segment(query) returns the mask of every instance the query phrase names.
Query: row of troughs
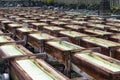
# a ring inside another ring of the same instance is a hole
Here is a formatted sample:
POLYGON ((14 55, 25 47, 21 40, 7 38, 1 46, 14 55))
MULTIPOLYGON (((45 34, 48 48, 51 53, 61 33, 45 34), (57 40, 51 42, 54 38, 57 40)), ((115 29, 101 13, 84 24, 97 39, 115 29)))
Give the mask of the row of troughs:
MULTIPOLYGON (((119 62, 120 56, 120 44, 119 42, 120 38, 119 31, 119 27, 120 21, 115 19, 105 19, 97 17, 91 17, 80 15, 76 15, 68 14, 61 12, 32 8, 25 8, 27 9, 20 8, 12 9, 14 8, 10 9, 1 9, 0 12, 0 23, 1 27, 0 40, 0 53, 2 58, 8 60, 9 60, 9 64, 11 75, 13 80, 69 80, 70 78, 70 72, 72 69, 75 70, 73 66, 74 65, 83 71, 84 71, 95 79, 98 80, 120 80, 120 60, 119 62), (64 74, 67 76, 65 76, 61 73, 52 67, 41 58, 42 55, 49 55, 51 56, 59 62, 65 65, 64 74), (33 48, 32 52, 25 48, 26 47, 27 47, 30 46, 33 48), (29 56, 36 52, 38 53, 38 56, 29 56), (18 43, 23 42, 23 45, 22 45, 18 43), (22 55, 26 55, 27 56, 22 56, 22 55)), ((83 75, 83 78, 74 78, 80 80, 85 80, 83 75)), ((80 71, 76 70, 76 72, 80 73, 80 71)))
MULTIPOLYGON (((11 79, 14 80, 68 80, 70 79, 64 76, 64 75, 57 71, 52 67, 48 64, 42 59, 33 58, 33 59, 28 57, 28 59, 19 59, 19 56, 24 55, 29 55, 34 54, 27 49, 21 45, 16 43, 15 40, 12 39, 9 35, 10 34, 3 33, 1 30, 1 34, 0 39, 1 47, 0 51, 1 57, 5 59, 8 58, 7 60, 10 60, 9 66, 10 68, 10 75, 12 76, 11 79), (18 55, 18 60, 17 58, 18 55), (11 60, 12 59, 14 60, 11 60)), ((16 23, 15 24, 13 20, 12 22, 14 23, 11 23, 11 24, 13 28, 17 26, 18 27, 23 27, 23 25, 16 23)), ((8 22, 8 24, 10 20, 6 19, 8 18, 4 18, 5 19, 5 20, 2 20, 3 19, 2 17, 1 20, 2 21, 3 21, 3 24, 1 23, 2 27, 4 25, 4 21, 6 21, 5 24, 8 22)), ((6 31, 9 29, 5 29, 6 31)), ((22 35, 21 33, 20 37, 22 35)), ((12 35, 14 35, 13 33, 12 35)), ((29 29, 28 30, 29 32, 29 29)))

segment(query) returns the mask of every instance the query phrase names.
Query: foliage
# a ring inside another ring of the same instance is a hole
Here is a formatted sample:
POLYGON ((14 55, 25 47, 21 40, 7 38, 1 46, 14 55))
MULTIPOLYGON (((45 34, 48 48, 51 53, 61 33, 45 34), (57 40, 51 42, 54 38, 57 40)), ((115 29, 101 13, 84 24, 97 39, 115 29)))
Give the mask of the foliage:
POLYGON ((98 10, 99 8, 99 4, 93 3, 87 5, 87 9, 92 10, 98 10))
POLYGON ((49 4, 53 4, 54 2, 54 0, 47 0, 48 5, 49 4))
POLYGON ((116 13, 119 9, 120 11, 120 6, 112 6, 111 8, 111 12, 114 13, 116 13))

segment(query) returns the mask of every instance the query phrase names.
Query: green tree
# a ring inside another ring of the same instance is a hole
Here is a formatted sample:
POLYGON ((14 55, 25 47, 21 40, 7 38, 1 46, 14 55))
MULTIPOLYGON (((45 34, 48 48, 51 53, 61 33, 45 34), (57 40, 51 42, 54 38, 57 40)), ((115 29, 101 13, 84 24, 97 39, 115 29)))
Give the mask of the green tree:
POLYGON ((54 3, 54 0, 47 0, 47 3, 51 4, 54 3))

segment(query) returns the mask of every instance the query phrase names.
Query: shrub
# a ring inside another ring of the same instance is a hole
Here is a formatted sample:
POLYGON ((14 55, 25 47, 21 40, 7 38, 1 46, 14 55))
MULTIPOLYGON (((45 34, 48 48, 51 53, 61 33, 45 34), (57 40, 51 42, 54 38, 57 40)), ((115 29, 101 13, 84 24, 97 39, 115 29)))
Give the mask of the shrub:
POLYGON ((116 13, 119 9, 120 11, 120 6, 112 6, 111 8, 111 12, 114 13, 116 13))
POLYGON ((54 0, 47 0, 48 5, 49 4, 53 4, 54 2, 54 0))

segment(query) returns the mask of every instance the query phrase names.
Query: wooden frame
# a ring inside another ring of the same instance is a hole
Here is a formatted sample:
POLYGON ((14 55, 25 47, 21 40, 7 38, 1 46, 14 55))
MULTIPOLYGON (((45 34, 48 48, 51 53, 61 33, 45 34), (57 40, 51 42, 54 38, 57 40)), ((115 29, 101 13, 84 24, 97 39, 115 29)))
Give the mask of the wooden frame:
POLYGON ((31 23, 33 26, 33 28, 38 30, 42 31, 44 26, 48 26, 48 24, 47 23, 43 23, 39 22, 40 23, 36 22, 38 23, 31 23))
POLYGON ((75 49, 79 50, 84 49, 82 47, 75 45, 71 43, 65 41, 53 40, 54 41, 50 41, 46 42, 45 49, 45 51, 59 61, 59 62, 64 64, 65 66, 65 73, 67 76, 71 76, 69 74, 71 67, 71 55, 75 53, 74 50, 77 50, 75 49), (70 49, 65 49, 65 48, 61 46, 57 46, 57 44, 64 45, 62 46, 67 45, 69 45, 65 47, 70 49), (69 47, 72 46, 72 48, 69 47))
POLYGON ((42 53, 45 52, 45 42, 48 40, 56 38, 50 35, 45 33, 38 32, 36 33, 32 33, 28 35, 28 44, 32 46, 33 47, 38 50, 38 52, 42 53), (36 37, 36 35, 37 35, 37 36, 36 37))
POLYGON ((75 25, 67 25, 63 27, 67 29, 68 29, 79 32, 83 32, 83 31, 86 27, 85 26, 75 25))
POLYGON ((57 37, 58 36, 58 32, 66 29, 60 27, 54 26, 44 26, 43 28, 43 32, 45 32, 53 36, 57 37))
MULTIPOLYGON (((100 65, 98 65, 93 62, 92 62, 86 58, 82 56, 78 56, 81 55, 87 55, 85 54, 89 55, 87 54, 92 55, 94 55, 100 58, 100 59, 104 59, 102 60, 109 62, 111 65, 113 61, 113 65, 114 64, 120 65, 120 61, 117 60, 106 56, 99 53, 92 52, 88 53, 81 53, 77 52, 79 53, 74 54, 74 56, 72 56, 72 62, 75 64, 84 71, 88 73, 88 74, 92 76, 97 80, 120 80, 120 71, 115 71, 117 72, 110 71, 110 69, 107 69, 106 65, 105 67, 103 66, 99 66, 102 64, 97 63, 100 65)), ((110 64, 105 63, 108 65, 110 64)))
MULTIPOLYGON (((41 67, 45 69, 42 69, 45 70, 48 74, 49 72, 49 77, 51 74, 53 78, 57 78, 59 80, 68 80, 70 79, 64 76, 64 75, 57 71, 52 67, 44 61, 41 59, 34 59, 32 60, 35 65, 40 69, 41 69, 42 71, 41 67)), ((9 61, 10 63, 10 67, 12 71, 13 69, 12 73, 13 71, 15 75, 18 79, 19 80, 33 80, 31 76, 25 71, 25 68, 20 67, 23 66, 17 63, 20 63, 16 61, 24 61, 24 59, 21 60, 17 60, 9 61)), ((3 47, 6 46, 10 48, 9 46, 15 45, 15 47, 17 47, 19 49, 18 52, 19 50, 22 51, 22 55, 27 55, 32 54, 32 53, 22 46, 21 45, 13 44, 6 44, 0 47, 1 56, 4 57, 2 56, 7 57, 12 56, 14 55, 9 55, 9 53, 12 54, 8 51, 9 52, 4 51, 3 47)), ((27 59, 25 60, 29 60, 31 59, 27 59)), ((32 74, 34 71, 33 69, 32 74)), ((17 53, 16 55, 18 55, 17 53)))
POLYGON ((2 27, 2 29, 6 32, 8 25, 8 24, 13 23, 15 22, 8 20, 4 20, 6 21, 1 21, 2 27))
POLYGON ((65 31, 60 31, 59 34, 60 37, 68 37, 70 42, 74 43, 75 44, 80 45, 81 41, 81 38, 87 36, 89 36, 83 33, 80 33, 75 31, 67 30, 63 30, 65 31))
POLYGON ((17 28, 16 31, 16 36, 18 39, 25 40, 25 46, 27 44, 28 36, 28 34, 38 32, 38 30, 31 28, 26 28, 28 27, 24 28, 26 27, 22 28, 17 28))
POLYGON ((108 56, 115 57, 115 55, 116 55, 114 51, 119 48, 120 44, 115 42, 103 39, 94 37, 85 37, 81 39, 81 46, 89 48, 92 47, 101 47, 101 53, 107 55, 108 56))
POLYGON ((113 33, 101 30, 97 29, 84 29, 84 31, 82 31, 86 34, 91 35, 96 35, 96 37, 107 39, 113 34, 113 33))

